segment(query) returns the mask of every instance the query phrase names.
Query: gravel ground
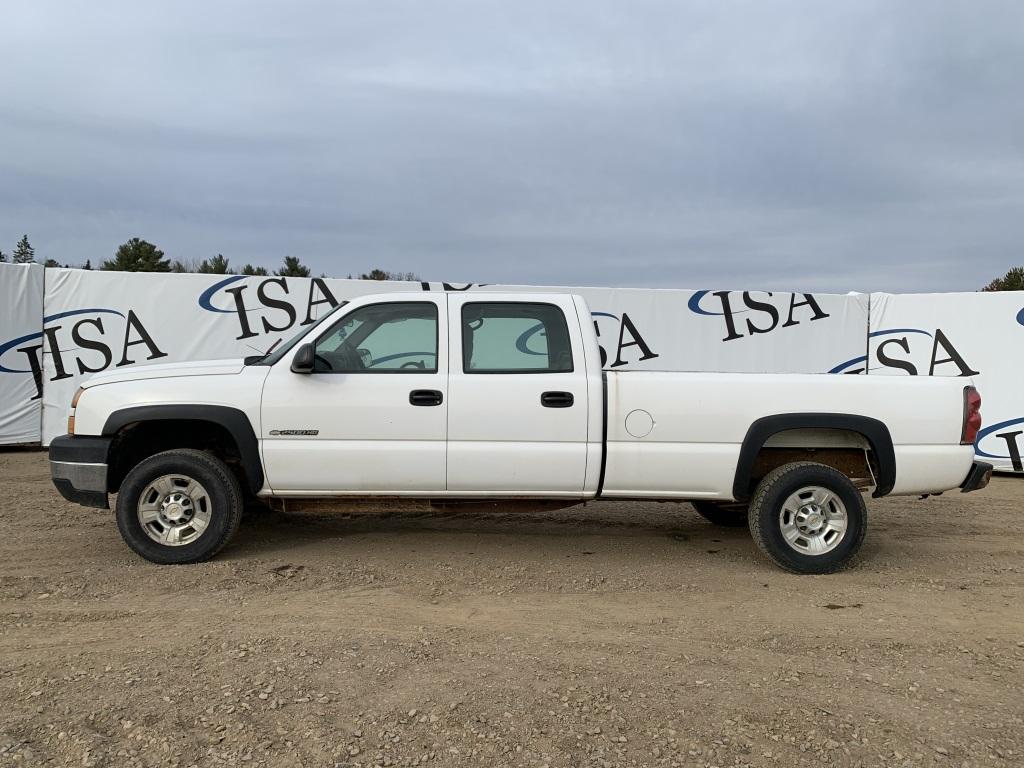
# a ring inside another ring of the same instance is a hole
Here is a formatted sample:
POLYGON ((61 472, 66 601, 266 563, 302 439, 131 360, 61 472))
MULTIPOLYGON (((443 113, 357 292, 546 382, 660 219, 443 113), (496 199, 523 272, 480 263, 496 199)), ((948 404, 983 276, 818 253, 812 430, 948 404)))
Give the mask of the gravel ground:
POLYGON ((235 541, 215 561, 197 566, 157 567, 134 557, 120 541, 111 513, 65 504, 51 487, 44 452, 0 452, 0 765, 153 766, 785 766, 1024 766, 1024 479, 998 478, 980 494, 874 501, 866 546, 851 569, 829 577, 798 577, 777 570, 758 554, 745 530, 712 528, 684 504, 595 503, 555 514, 364 512, 332 516, 261 514, 247 519, 235 541))

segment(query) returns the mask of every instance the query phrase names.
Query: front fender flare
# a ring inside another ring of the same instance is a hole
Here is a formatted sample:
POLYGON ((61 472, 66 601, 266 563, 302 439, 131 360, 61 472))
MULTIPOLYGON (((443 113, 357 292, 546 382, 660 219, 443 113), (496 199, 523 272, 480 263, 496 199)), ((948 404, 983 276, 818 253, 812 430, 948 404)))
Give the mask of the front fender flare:
POLYGON ((229 406, 184 404, 162 404, 130 407, 111 412, 104 424, 102 435, 115 436, 121 429, 130 424, 154 421, 174 421, 181 420, 210 422, 225 428, 233 438, 238 448, 242 466, 250 489, 254 494, 263 487, 264 476, 256 434, 249 419, 243 411, 229 406))

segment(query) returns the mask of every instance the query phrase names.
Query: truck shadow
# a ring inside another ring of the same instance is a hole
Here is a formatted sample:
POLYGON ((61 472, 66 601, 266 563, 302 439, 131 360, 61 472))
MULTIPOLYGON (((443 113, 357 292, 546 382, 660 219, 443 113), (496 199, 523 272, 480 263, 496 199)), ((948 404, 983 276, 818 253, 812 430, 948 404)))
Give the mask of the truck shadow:
POLYGON ((246 515, 230 549, 222 557, 245 557, 315 542, 361 535, 416 534, 459 535, 495 535, 511 537, 546 537, 556 539, 603 537, 668 540, 710 550, 718 543, 751 541, 746 527, 726 528, 712 525, 698 515, 688 503, 592 502, 554 511, 533 512, 505 511, 499 508, 493 511, 448 509, 428 510, 376 510, 321 513, 254 510, 246 515))

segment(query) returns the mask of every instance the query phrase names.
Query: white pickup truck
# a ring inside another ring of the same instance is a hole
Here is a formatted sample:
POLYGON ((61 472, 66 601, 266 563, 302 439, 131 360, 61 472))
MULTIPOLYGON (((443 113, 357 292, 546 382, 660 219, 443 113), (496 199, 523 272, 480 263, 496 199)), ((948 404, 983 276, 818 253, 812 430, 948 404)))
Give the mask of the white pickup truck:
POLYGON ((757 545, 779 566, 798 573, 826 573, 842 567, 860 548, 868 524, 863 494, 933 494, 958 487, 967 492, 987 485, 992 466, 974 460, 973 442, 981 423, 979 395, 967 380, 942 377, 742 374, 602 370, 597 338, 585 300, 569 294, 448 293, 368 295, 341 305, 270 354, 243 359, 154 365, 103 374, 88 380, 71 401, 68 432, 50 445, 51 478, 67 500, 107 509, 107 493, 117 492, 117 524, 128 547, 154 563, 190 563, 216 555, 237 529, 246 496, 259 496, 287 510, 380 498, 437 506, 499 500, 528 507, 567 506, 599 498, 688 501, 711 522, 749 526, 757 545))

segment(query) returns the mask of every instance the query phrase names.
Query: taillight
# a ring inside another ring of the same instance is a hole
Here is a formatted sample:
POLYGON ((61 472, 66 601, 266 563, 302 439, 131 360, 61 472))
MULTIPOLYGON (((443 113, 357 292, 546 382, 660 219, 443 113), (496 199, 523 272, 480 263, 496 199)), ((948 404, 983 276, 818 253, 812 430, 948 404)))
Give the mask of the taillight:
POLYGON ((968 385, 964 390, 964 403, 961 445, 973 445, 982 426, 981 405, 981 397, 976 388, 968 385))

